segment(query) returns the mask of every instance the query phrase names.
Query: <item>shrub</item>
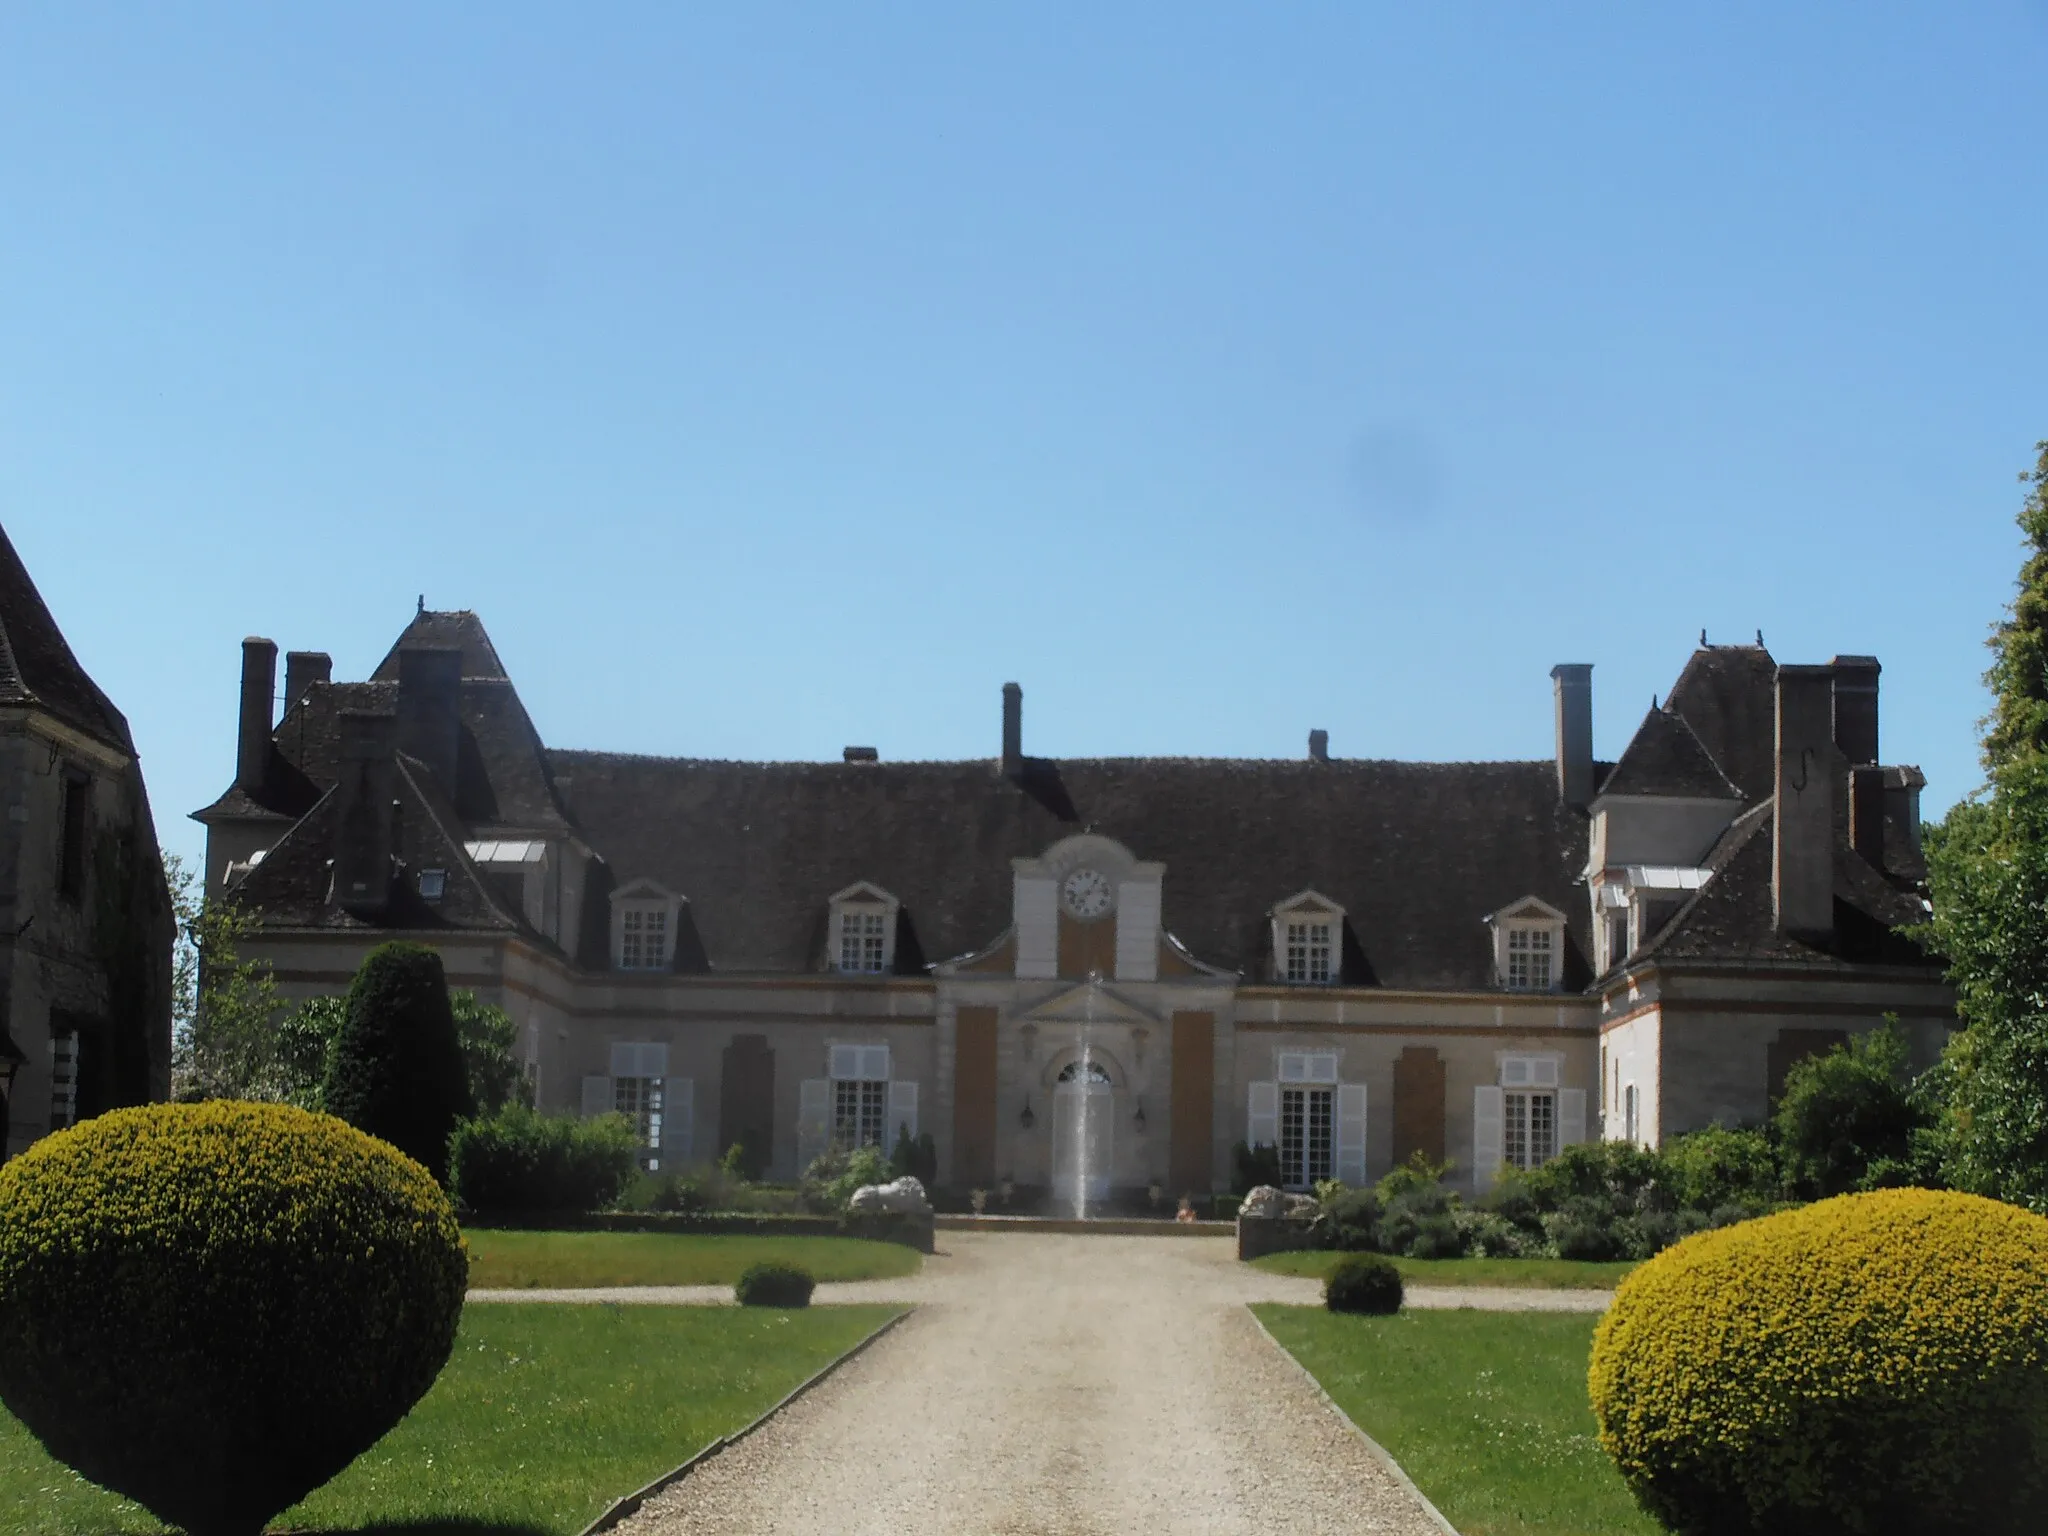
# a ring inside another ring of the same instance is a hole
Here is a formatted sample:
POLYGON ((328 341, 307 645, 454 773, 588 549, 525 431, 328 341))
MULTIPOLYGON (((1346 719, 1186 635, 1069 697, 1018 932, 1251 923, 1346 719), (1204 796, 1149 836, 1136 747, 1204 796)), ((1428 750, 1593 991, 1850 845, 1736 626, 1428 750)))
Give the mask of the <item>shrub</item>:
POLYGON ((1240 1140, 1233 1146, 1233 1178, 1232 1193, 1241 1198, 1252 1189, 1261 1186, 1279 1186, 1281 1181, 1278 1147, 1267 1143, 1252 1148, 1240 1140))
POLYGON ((1859 1188, 1875 1163, 1906 1164, 1912 1156, 1913 1131, 1922 1123, 1906 1082, 1908 1046, 1902 1031, 1892 1022, 1792 1067, 1773 1118, 1786 1183, 1803 1198, 1824 1198, 1859 1188))
POLYGON ((645 1173, 636 1170, 625 1191, 616 1202, 618 1209, 635 1212, 682 1214, 697 1213, 712 1209, 713 1201, 699 1180, 682 1175, 645 1173))
POLYGON ((1544 1226, 1551 1246, 1559 1258, 1580 1261, 1606 1261, 1618 1258, 1621 1253, 1621 1244, 1607 1223, 1584 1211, 1560 1211, 1545 1217, 1544 1226))
POLYGON ((1382 1206, 1392 1206, 1405 1200, 1433 1214, 1449 1207, 1438 1202, 1439 1198, 1447 1202, 1450 1194, 1441 1182, 1453 1165, 1433 1163, 1423 1154, 1418 1152, 1377 1181, 1375 1189, 1382 1206))
POLYGON ((804 1194, 807 1204, 836 1212, 843 1212, 855 1191, 861 1187, 891 1182, 896 1175, 878 1146, 865 1145, 850 1152, 835 1149, 815 1158, 804 1175, 804 1194))
POLYGON ((899 1124, 897 1141, 890 1159, 890 1165, 893 1175, 915 1177, 928 1188, 937 1180, 937 1156, 935 1143, 929 1131, 914 1139, 910 1137, 907 1124, 899 1124))
POLYGON ((639 1141, 632 1126, 623 1116, 609 1115, 587 1120, 542 1114, 515 1104, 493 1116, 465 1121, 450 1141, 450 1190, 461 1205, 482 1214, 558 1211, 586 1212, 611 1207, 633 1179, 638 1167, 639 1141))
POLYGON ((743 1306, 803 1308, 808 1306, 815 1286, 814 1278, 805 1270, 797 1266, 775 1262, 759 1262, 748 1267, 735 1283, 735 1298, 743 1306))
POLYGON ((1762 1130, 1710 1127, 1673 1138, 1662 1148, 1663 1183, 1679 1208, 1705 1211, 1732 1204, 1759 1214, 1781 1201, 1783 1192, 1776 1154, 1762 1130))
POLYGON ((1421 1219, 1405 1250, 1407 1256, 1420 1259, 1447 1259, 1461 1257, 1465 1250, 1465 1237, 1455 1213, 1446 1212, 1421 1219))
POLYGON ((197 1536, 253 1536, 267 1520, 330 1479, 387 1432, 430 1387, 451 1352, 468 1275, 465 1251, 448 1201, 420 1165, 337 1120, 285 1105, 217 1101, 119 1109, 44 1139, 0 1169, 0 1398, 57 1459, 197 1536))
POLYGON ((1627 1276, 1596 1332, 1588 1384, 1603 1443, 1644 1508, 1674 1530, 1694 1532, 2016 1533, 2039 1530, 2048 1467, 2048 1220, 1977 1196, 1912 1189, 1845 1196, 1689 1238, 1627 1276))
POLYGON ((1523 1232, 1516 1226, 1498 1214, 1490 1212, 1460 1211, 1456 1217, 1466 1250, 1480 1256, 1498 1258, 1524 1256, 1529 1246, 1523 1232))
POLYGON ((445 1181, 449 1138, 457 1123, 474 1109, 440 958, 431 948, 395 941, 375 947, 364 958, 348 994, 348 1011, 328 1058, 322 1098, 328 1112, 396 1146, 445 1181))
POLYGON ((1403 1283, 1397 1267, 1386 1258, 1368 1254, 1355 1254, 1338 1261, 1327 1274, 1324 1287, 1325 1307, 1332 1312, 1380 1315, 1397 1313, 1403 1301, 1403 1283))
POLYGON ((532 1108, 534 1100, 532 1081, 516 1054, 518 1027, 505 1009, 482 1002, 472 990, 452 989, 449 994, 450 1006, 475 1112, 489 1114, 515 1103, 532 1108))
POLYGON ((1340 1188, 1323 1203, 1315 1228, 1320 1246, 1326 1249, 1349 1251, 1372 1251, 1377 1245, 1377 1230, 1381 1214, 1378 1195, 1370 1188, 1340 1188))
POLYGON ((1524 1175, 1525 1187, 1539 1209, 1547 1212, 1563 1209, 1572 1199, 1595 1198, 1623 1208, 1669 1207, 1673 1202, 1662 1180, 1664 1169, 1659 1154, 1625 1141, 1593 1141, 1567 1146, 1554 1158, 1524 1175))
POLYGON ((750 1183, 759 1179, 767 1168, 767 1159, 763 1151, 747 1147, 743 1142, 735 1141, 719 1159, 718 1170, 722 1178, 729 1183, 750 1183))

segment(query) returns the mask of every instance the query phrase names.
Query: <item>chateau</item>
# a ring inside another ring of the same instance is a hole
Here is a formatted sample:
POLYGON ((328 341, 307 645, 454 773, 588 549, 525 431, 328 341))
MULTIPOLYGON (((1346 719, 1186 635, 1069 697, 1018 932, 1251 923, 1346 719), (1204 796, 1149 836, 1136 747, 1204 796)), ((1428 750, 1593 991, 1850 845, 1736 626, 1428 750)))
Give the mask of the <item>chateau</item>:
POLYGON ((1590 666, 1553 667, 1556 731, 1550 755, 1528 761, 1426 764, 1334 758, 1319 730, 1302 760, 1046 759, 1025 755, 1021 690, 1004 686, 999 750, 983 761, 890 763, 857 746, 837 762, 749 763, 633 756, 544 746, 476 615, 421 610, 366 682, 335 682, 323 653, 288 654, 280 719, 273 643, 245 641, 235 782, 196 818, 208 826, 207 887, 261 914, 253 948, 292 995, 340 992, 369 946, 398 935, 436 946, 452 979, 511 1012, 544 1109, 631 1115, 660 1166, 707 1161, 739 1142, 787 1180, 827 1146, 931 1133, 942 1185, 1110 1195, 1160 1185, 1168 1196, 1228 1187, 1234 1143, 1276 1146, 1286 1183, 1373 1179, 1415 1153, 1452 1162, 1467 1189, 1591 1136, 1659 1141, 1706 1124, 1761 1121, 1792 1062, 1896 1015, 1930 1059, 1955 1015, 1940 969, 1895 930, 1924 917, 1917 770, 1879 763, 1877 660, 1781 666, 1761 646, 1700 646, 1612 764, 1593 757, 1590 666))

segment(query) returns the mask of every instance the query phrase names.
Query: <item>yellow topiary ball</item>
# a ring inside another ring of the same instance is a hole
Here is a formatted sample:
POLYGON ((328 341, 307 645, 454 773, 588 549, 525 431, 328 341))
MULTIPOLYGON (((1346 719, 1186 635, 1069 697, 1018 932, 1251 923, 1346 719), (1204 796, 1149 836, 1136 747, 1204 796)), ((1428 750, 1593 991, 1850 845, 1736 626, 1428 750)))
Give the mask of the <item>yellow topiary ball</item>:
POLYGON ((1643 1507, 1672 1531, 1708 1536, 1747 1532, 1873 1536, 2037 1532, 2048 1529, 2048 1219, 1978 1196, 1913 1189, 1850 1195, 1690 1237, 1627 1276, 1596 1331, 1588 1382, 1602 1442, 1643 1507))
POLYGON ((0 1397, 57 1458, 198 1536, 246 1536, 336 1474, 390 1429, 430 1387, 451 1351, 466 1288, 467 1254, 448 1201, 426 1170, 393 1148, 333 1118, 279 1105, 226 1101, 119 1109, 42 1140, 0 1169, 0 1397))

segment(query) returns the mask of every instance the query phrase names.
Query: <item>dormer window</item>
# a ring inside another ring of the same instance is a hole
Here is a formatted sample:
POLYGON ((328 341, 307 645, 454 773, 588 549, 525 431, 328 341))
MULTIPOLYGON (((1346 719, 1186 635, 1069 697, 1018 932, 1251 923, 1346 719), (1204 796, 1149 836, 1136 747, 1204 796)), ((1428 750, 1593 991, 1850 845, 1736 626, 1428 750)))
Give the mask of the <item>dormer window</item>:
POLYGON ((1528 897, 1486 919, 1493 930, 1495 969, 1498 985, 1513 991, 1551 991, 1562 982, 1565 925, 1563 914, 1536 897, 1528 897))
POLYGON ((1289 984, 1328 985, 1340 979, 1343 909, 1311 890, 1301 892, 1276 906, 1272 915, 1275 970, 1276 978, 1289 984))
POLYGON ((893 971, 895 930, 899 903, 887 891, 864 881, 839 892, 831 898, 831 926, 829 938, 829 961, 832 969, 847 975, 883 975, 893 971))
POLYGON ((649 880, 641 879, 622 887, 612 895, 612 952, 614 968, 624 971, 666 971, 671 969, 682 898, 649 880))

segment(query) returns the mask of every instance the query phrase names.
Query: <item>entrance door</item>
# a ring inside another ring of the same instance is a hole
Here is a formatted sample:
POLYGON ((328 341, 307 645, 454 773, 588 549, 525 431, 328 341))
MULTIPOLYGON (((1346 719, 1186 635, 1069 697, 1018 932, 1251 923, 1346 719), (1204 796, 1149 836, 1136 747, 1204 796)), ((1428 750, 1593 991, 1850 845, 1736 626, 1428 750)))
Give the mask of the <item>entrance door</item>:
POLYGON ((1112 1085, 1106 1069, 1092 1062, 1075 1062, 1063 1070, 1055 1088, 1052 1159, 1054 1196, 1084 1210, 1087 1204, 1107 1199, 1110 1187, 1113 1118, 1112 1085))

